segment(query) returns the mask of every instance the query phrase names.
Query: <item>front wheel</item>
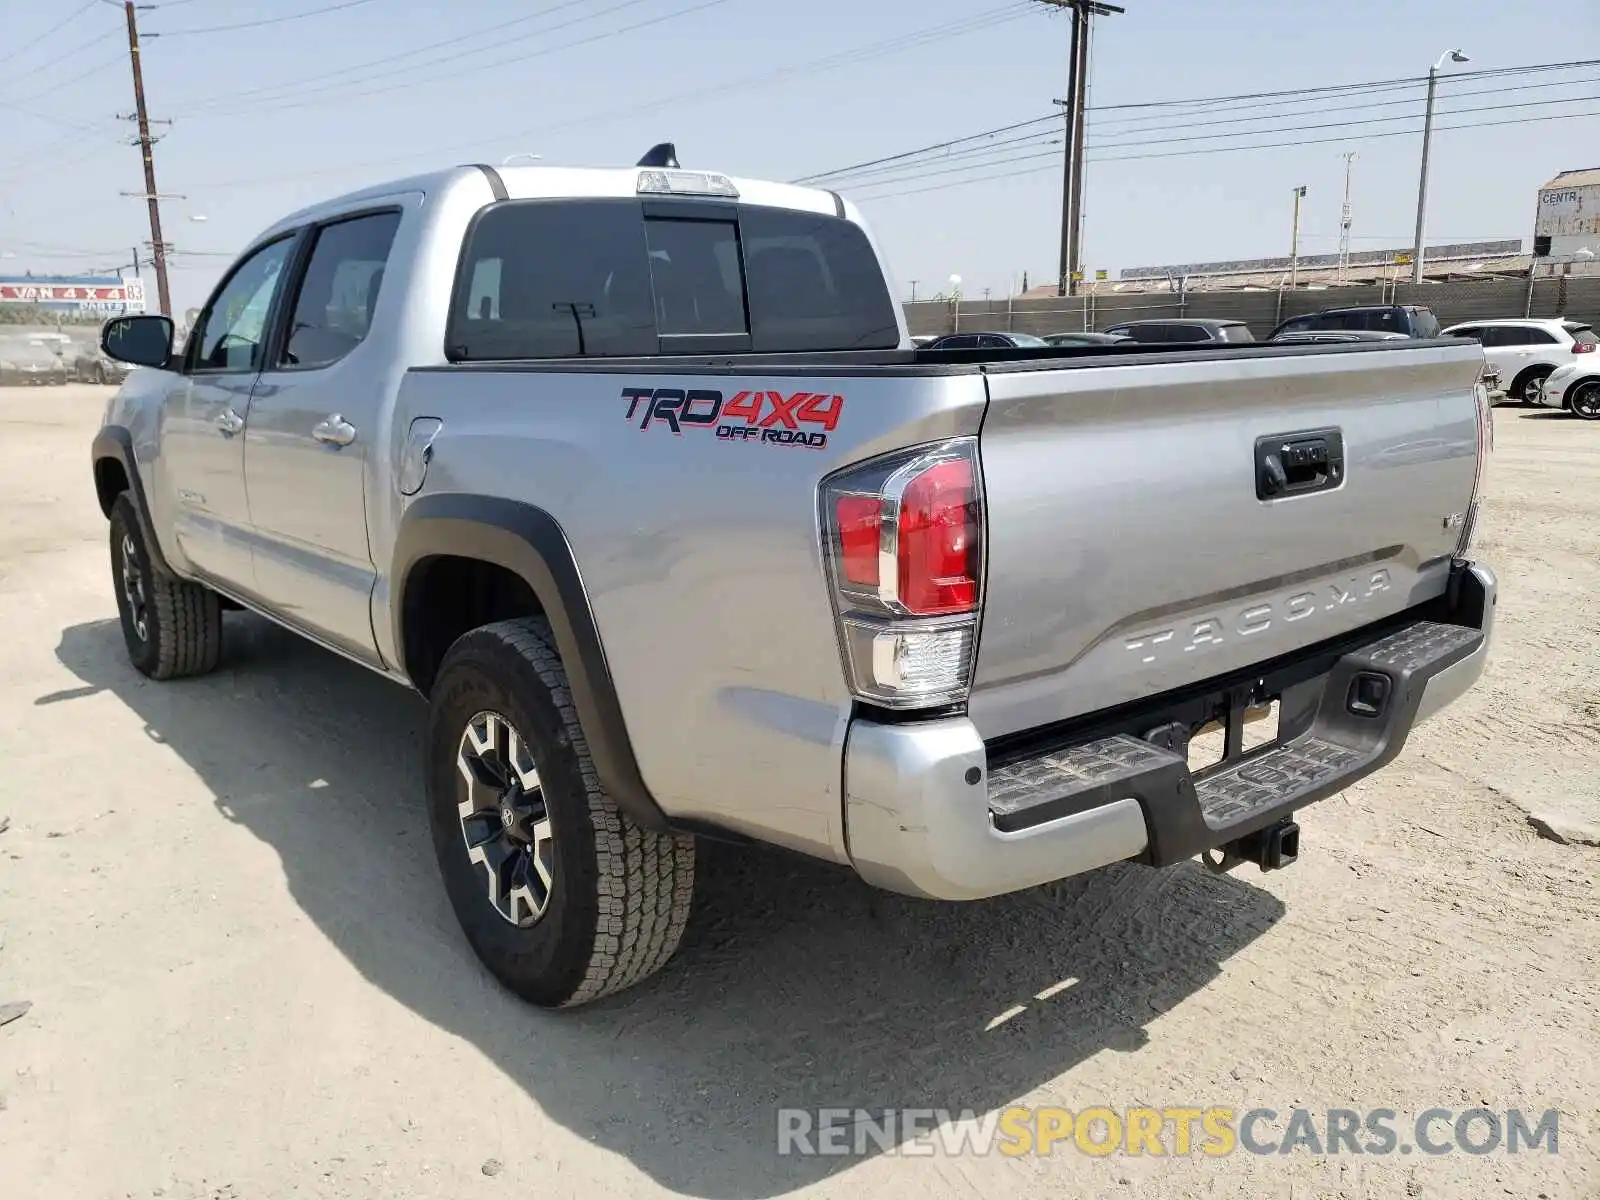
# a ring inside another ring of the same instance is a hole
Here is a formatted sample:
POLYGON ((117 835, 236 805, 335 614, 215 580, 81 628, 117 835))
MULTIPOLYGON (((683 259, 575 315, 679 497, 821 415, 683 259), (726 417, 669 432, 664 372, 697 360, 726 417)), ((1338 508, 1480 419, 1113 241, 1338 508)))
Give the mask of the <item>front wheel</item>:
POLYGON ((1579 418, 1587 420, 1600 420, 1600 379, 1586 381, 1573 389, 1569 397, 1570 410, 1579 418))
POLYGON ((1526 376, 1516 381, 1513 390, 1513 394, 1516 400, 1525 405, 1537 403, 1545 380, 1552 372, 1552 368, 1531 370, 1526 376))
POLYGON ((549 625, 542 617, 498 623, 467 633, 450 648, 432 687, 426 764, 428 799, 434 844, 447 894, 468 941, 488 969, 517 995, 544 1007, 576 1006, 636 984, 659 970, 675 951, 687 922, 692 894, 695 856, 693 839, 645 830, 620 811, 598 782, 549 625))
POLYGON ((222 632, 220 600, 215 592, 199 584, 159 574, 154 568, 138 514, 126 491, 114 503, 110 518, 110 550, 114 587, 124 639, 131 662, 144 675, 159 680, 203 674, 214 669, 220 657, 222 632))

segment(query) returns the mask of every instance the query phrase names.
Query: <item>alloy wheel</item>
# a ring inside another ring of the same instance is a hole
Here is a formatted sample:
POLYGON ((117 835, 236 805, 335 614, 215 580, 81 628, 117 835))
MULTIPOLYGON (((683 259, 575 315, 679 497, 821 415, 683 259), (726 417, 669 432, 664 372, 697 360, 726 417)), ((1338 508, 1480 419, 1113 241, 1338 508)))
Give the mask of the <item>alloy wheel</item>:
POLYGON ((1592 382, 1580 387, 1573 392, 1571 399, 1571 408, 1575 414, 1586 419, 1600 419, 1600 383, 1592 382))
POLYGON ((487 710, 469 720, 458 745, 457 766, 463 781, 463 796, 457 808, 466 854, 483 874, 488 902, 504 921, 521 928, 532 926, 546 913, 553 889, 554 840, 540 779, 529 745, 507 717, 487 710))
POLYGON ((140 566, 137 552, 130 535, 124 532, 120 548, 120 571, 123 593, 135 632, 141 641, 148 641, 148 604, 144 573, 140 566))

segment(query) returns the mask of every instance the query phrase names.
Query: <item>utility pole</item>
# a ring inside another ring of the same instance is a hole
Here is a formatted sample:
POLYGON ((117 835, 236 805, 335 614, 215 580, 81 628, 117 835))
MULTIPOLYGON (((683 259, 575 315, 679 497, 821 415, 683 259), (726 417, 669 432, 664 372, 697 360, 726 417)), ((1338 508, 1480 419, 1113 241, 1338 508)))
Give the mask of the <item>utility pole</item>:
POLYGON ((910 287, 911 291, 910 300, 911 303, 916 303, 917 299, 917 289, 919 282, 918 280, 910 280, 910 287))
POLYGON ((170 316, 172 311, 166 261, 166 247, 163 239, 153 158, 153 143, 144 93, 135 0, 124 0, 136 110, 138 137, 137 141, 142 157, 145 192, 151 232, 152 258, 156 275, 159 312, 170 316))
POLYGON ((1081 265, 1082 204, 1091 17, 1124 13, 1124 8, 1097 0, 1036 0, 1057 9, 1070 9, 1072 16, 1067 98, 1054 101, 1062 108, 1065 121, 1061 235, 1058 281, 1058 295, 1076 294, 1081 265))
POLYGON ((1298 268, 1298 239, 1301 209, 1301 202, 1307 192, 1307 187, 1302 185, 1293 190, 1294 202, 1291 250, 1290 283, 1290 290, 1293 291, 1297 284, 1298 268))
POLYGON ((1337 279, 1340 284, 1347 282, 1350 251, 1352 220, 1351 184, 1353 160, 1358 156, 1355 151, 1344 153, 1345 169, 1344 199, 1341 214, 1339 256, 1337 279))

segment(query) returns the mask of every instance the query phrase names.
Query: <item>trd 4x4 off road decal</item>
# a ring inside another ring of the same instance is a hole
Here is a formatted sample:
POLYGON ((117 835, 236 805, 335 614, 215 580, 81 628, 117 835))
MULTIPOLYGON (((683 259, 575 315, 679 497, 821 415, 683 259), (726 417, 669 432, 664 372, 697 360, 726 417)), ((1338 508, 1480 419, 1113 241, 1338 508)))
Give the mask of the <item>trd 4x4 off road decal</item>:
POLYGON ((720 390, 632 387, 622 389, 622 398, 628 402, 626 419, 637 420, 640 431, 662 424, 677 436, 696 429, 713 429, 717 440, 738 443, 746 442, 820 449, 827 445, 827 434, 836 428, 845 403, 842 395, 800 391, 787 394, 774 390, 743 390, 726 400, 720 390))

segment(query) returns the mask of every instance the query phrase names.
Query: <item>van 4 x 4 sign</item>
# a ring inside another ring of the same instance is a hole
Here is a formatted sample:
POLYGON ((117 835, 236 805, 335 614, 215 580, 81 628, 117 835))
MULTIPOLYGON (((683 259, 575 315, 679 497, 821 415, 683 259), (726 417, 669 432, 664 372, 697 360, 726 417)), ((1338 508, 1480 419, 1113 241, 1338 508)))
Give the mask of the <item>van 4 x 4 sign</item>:
POLYGON ((142 311, 145 301, 143 283, 137 280, 80 283, 40 281, 30 278, 0 279, 0 304, 37 304, 76 305, 84 308, 110 306, 142 311))

